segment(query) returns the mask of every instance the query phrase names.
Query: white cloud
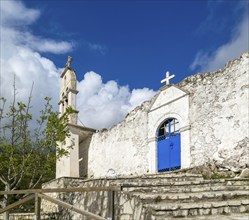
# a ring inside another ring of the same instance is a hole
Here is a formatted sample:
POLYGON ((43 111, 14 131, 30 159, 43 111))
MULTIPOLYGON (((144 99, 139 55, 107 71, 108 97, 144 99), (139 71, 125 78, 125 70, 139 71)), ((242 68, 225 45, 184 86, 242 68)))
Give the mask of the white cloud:
POLYGON ((27 32, 20 37, 19 38, 19 42, 31 48, 36 51, 43 52, 48 52, 58 54, 62 54, 72 50, 73 44, 74 43, 71 43, 64 41, 57 42, 57 41, 49 39, 44 39, 40 37, 35 36, 27 32))
MULTIPOLYGON (((73 45, 69 42, 62 41, 58 41, 37 36, 28 31, 28 25, 34 22, 39 17, 40 12, 36 10, 26 8, 24 4, 18 1, 1 1, 1 18, 5 21, 1 23, 1 53, 0 57, 1 63, 0 96, 3 96, 10 100, 12 96, 13 91, 12 87, 14 74, 16 75, 16 85, 18 92, 18 97, 20 100, 27 101, 33 81, 34 85, 32 104, 33 108, 32 112, 36 116, 44 105, 43 98, 47 96, 52 97, 53 104, 57 109, 57 105, 59 98, 59 84, 61 69, 55 66, 52 61, 42 56, 39 52, 49 52, 58 54, 67 52, 72 49, 73 45), (19 25, 18 28, 14 23, 19 25)), ((109 127, 124 119, 126 114, 135 107, 153 96, 155 92, 146 88, 140 89, 129 90, 128 86, 120 86, 114 81, 110 81, 103 83, 101 76, 93 72, 87 72, 83 80, 79 82, 78 87, 79 92, 78 97, 78 108, 81 121, 87 126, 97 128, 109 127)), ((106 48, 93 44, 91 49, 100 51, 106 48)))
POLYGON ((101 128, 110 127, 124 119, 127 113, 140 104, 146 100, 149 100, 154 94, 155 96, 155 91, 151 90, 147 88, 141 89, 135 89, 131 91, 129 90, 128 86, 120 86, 114 81, 109 81, 104 84, 100 75, 94 72, 89 72, 85 74, 85 75, 83 80, 79 82, 78 87, 79 92, 78 97, 78 110, 80 111, 79 115, 80 121, 82 121, 86 127, 91 127, 101 129, 101 128))
POLYGON ((215 70, 223 67, 225 63, 240 56, 243 53, 249 50, 249 30, 248 15, 246 15, 235 29, 234 28, 233 34, 229 42, 219 47, 213 52, 210 53, 199 51, 190 67, 192 70, 197 68, 199 67, 202 72, 206 72, 213 71, 215 70))
POLYGON ((30 9, 26 8, 24 4, 22 2, 18 1, 12 1, 8 0, 10 1, 1 1, 0 3, 1 23, 6 25, 6 24, 10 25, 14 25, 14 26, 22 24, 30 24, 34 22, 40 15, 40 11, 34 9, 30 9))
POLYGON ((1 66, 0 70, 1 74, 0 87, 0 96, 4 96, 10 101, 13 97, 13 88, 12 88, 14 76, 15 73, 16 78, 17 98, 26 102, 33 82, 34 82, 34 88, 32 96, 32 113, 36 116, 42 108, 44 104, 43 99, 48 96, 53 98, 53 104, 57 109, 57 104, 59 97, 59 83, 60 69, 58 69, 52 61, 42 56, 39 52, 43 52, 60 53, 67 52, 72 49, 72 45, 68 42, 62 42, 35 36, 35 35, 28 31, 30 24, 36 21, 40 14, 40 11, 32 9, 28 9, 21 1, 1 1, 1 7, 0 11, 2 20, 0 28, 1 28, 1 51, 0 58, 1 66))

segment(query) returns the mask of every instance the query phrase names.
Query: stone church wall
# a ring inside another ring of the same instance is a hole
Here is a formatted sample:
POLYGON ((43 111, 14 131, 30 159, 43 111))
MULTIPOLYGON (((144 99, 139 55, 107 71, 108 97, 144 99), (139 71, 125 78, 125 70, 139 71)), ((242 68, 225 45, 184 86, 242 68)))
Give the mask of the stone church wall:
POLYGON ((93 135, 89 149, 88 156, 88 177, 101 177, 123 175, 137 175, 147 173, 149 168, 149 149, 147 146, 147 135, 148 117, 148 113, 150 106, 150 102, 145 102, 139 107, 138 107, 129 113, 124 121, 118 124, 109 130, 105 129, 98 132, 93 135))
POLYGON ((191 166, 199 165, 212 160, 224 167, 235 169, 242 168, 246 166, 249 167, 249 156, 248 121, 249 114, 248 110, 249 106, 248 102, 249 74, 249 53, 245 53, 240 58, 226 64, 224 68, 214 72, 203 74, 198 74, 187 78, 177 85, 181 88, 190 93, 190 100, 191 150, 191 166))
MULTIPOLYGON (((189 100, 189 106, 180 106, 184 109, 189 108, 189 117, 188 121, 189 125, 190 153, 190 166, 196 166, 201 165, 207 162, 214 161, 220 166, 235 170, 240 168, 249 167, 249 144, 248 131, 249 114, 248 110, 249 106, 248 100, 249 78, 249 53, 245 53, 241 57, 226 64, 224 68, 214 72, 203 74, 197 74, 189 77, 175 86, 187 92, 189 100)), ((148 126, 152 126, 148 118, 148 114, 153 103, 158 96, 158 94, 151 100, 144 103, 129 113, 125 120, 109 130, 105 129, 93 135, 90 144, 87 144, 86 152, 88 151, 87 159, 84 163, 84 174, 80 176, 97 177, 107 177, 127 175, 139 175, 154 171, 151 168, 152 159, 156 160, 156 150, 150 150, 148 135, 148 126)))

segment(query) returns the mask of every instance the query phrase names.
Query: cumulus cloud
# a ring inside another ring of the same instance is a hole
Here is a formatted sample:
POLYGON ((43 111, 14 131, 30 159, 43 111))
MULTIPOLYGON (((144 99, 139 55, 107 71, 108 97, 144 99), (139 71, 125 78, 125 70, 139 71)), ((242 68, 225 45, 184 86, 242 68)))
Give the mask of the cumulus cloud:
POLYGON ((223 67, 225 62, 227 62, 238 57, 243 53, 249 50, 249 26, 248 15, 245 15, 241 22, 238 25, 234 30, 231 38, 230 41, 222 45, 212 52, 207 52, 199 51, 196 56, 190 67, 193 70, 200 67, 200 71, 205 72, 213 71, 215 70, 223 67))
POLYGON ((112 126, 123 120, 127 113, 140 104, 145 101, 150 99, 154 94, 155 96, 155 91, 151 90, 147 88, 130 90, 128 86, 121 86, 117 84, 118 83, 112 80, 104 83, 100 75, 92 71, 85 74, 84 79, 78 83, 78 88, 79 92, 78 97, 78 110, 80 110, 79 117, 85 126, 99 129, 112 126))
POLYGON ((25 24, 27 25, 33 23, 40 15, 40 11, 33 9, 29 9, 25 7, 22 2, 18 1, 2 1, 0 2, 1 22, 2 24, 6 25, 6 24, 10 26, 14 25, 14 26, 22 24, 24 25, 25 24))
MULTIPOLYGON (((1 64, 0 73, 0 96, 4 96, 11 101, 13 92, 12 86, 15 73, 17 92, 18 90, 17 98, 26 102, 33 82, 34 82, 34 88, 32 96, 32 112, 36 117, 44 105, 43 98, 47 96, 52 97, 53 104, 57 110, 59 97, 60 74, 63 70, 55 66, 53 62, 40 54, 40 52, 48 52, 58 54, 67 52, 71 50, 73 46, 72 42, 61 41, 57 41, 53 39, 48 39, 36 35, 29 31, 31 22, 32 24, 40 17, 40 11, 27 8, 21 1, 1 1, 1 18, 3 22, 1 22, 1 51, 0 60, 1 64)), ((93 72, 87 72, 82 81, 78 82, 78 108, 81 121, 87 126, 95 128, 100 128, 109 127, 122 120, 129 111, 146 100, 153 96, 155 92, 146 88, 140 89, 129 90, 128 86, 120 86, 114 81, 109 81, 104 83, 100 75, 93 72)), ((91 44, 92 50, 103 51, 106 49, 101 46, 96 44, 91 44)))
POLYGON ((1 1, 1 6, 0 10, 2 22, 1 23, 1 53, 0 57, 1 67, 0 71, 1 75, 0 86, 0 96, 5 96, 8 100, 12 100, 13 96, 13 89, 12 87, 15 74, 15 78, 18 100, 27 101, 33 82, 34 86, 32 97, 32 111, 35 117, 44 105, 43 99, 48 96, 53 98, 53 105, 57 107, 57 103, 59 98, 59 83, 60 69, 56 67, 52 61, 42 56, 39 52, 64 53, 70 51, 72 47, 71 43, 67 42, 56 41, 52 39, 48 39, 37 36, 31 33, 29 25, 37 20, 40 15, 40 11, 27 8, 21 1, 1 1))

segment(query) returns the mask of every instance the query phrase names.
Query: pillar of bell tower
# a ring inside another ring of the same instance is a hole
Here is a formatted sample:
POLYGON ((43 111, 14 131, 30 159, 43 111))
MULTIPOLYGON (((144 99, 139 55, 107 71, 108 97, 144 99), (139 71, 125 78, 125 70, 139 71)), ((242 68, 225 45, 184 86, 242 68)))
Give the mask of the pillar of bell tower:
POLYGON ((78 92, 77 89, 77 84, 75 72, 71 67, 72 57, 68 56, 68 60, 66 64, 66 66, 62 74, 61 75, 61 85, 59 107, 61 115, 65 113, 67 107, 73 107, 71 108, 77 112, 72 114, 69 117, 69 123, 73 124, 77 124, 77 115, 78 111, 76 109, 76 96, 78 92))

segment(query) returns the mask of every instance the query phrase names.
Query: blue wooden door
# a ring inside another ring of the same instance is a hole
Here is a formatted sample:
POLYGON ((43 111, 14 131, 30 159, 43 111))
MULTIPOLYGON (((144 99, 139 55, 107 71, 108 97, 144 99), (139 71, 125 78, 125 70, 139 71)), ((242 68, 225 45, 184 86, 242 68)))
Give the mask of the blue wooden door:
POLYGON ((157 150, 158 156, 158 171, 161 172, 169 171, 179 169, 181 168, 181 158, 180 137, 179 126, 176 126, 177 123, 176 119, 169 119, 164 122, 164 123, 160 128, 160 129, 164 129, 164 132, 159 132, 158 139, 158 152, 157 150))

